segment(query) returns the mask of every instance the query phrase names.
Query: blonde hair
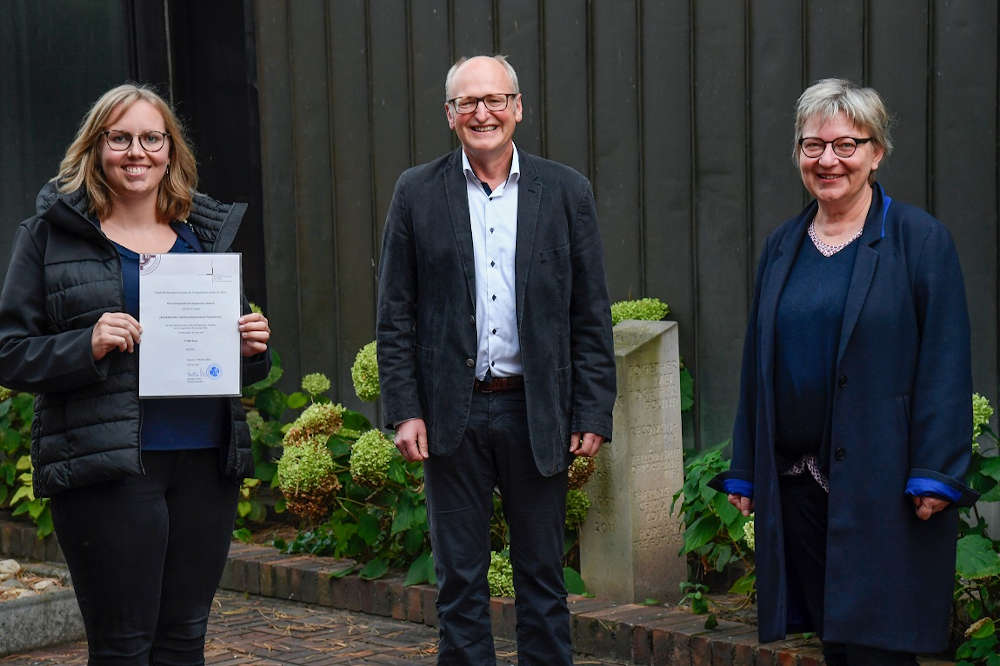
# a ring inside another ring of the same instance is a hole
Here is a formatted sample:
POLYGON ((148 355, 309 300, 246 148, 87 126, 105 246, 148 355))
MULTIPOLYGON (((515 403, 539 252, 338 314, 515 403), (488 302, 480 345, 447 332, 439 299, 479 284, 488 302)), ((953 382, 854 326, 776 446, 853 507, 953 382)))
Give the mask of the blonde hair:
MULTIPOLYGON (((802 137, 804 125, 812 118, 830 119, 839 114, 843 114, 852 124, 871 133, 873 143, 882 148, 886 159, 892 151, 893 146, 890 134, 891 119, 884 102, 878 92, 872 88, 860 86, 846 79, 828 78, 818 80, 803 92, 797 101, 795 116, 795 133, 792 156, 794 165, 798 166, 799 142, 802 137)), ((873 180, 874 170, 868 179, 873 180)))
POLYGON ((123 84, 104 93, 86 113, 74 139, 67 149, 54 180, 60 192, 69 193, 85 186, 90 209, 100 220, 110 215, 114 202, 114 193, 106 179, 100 164, 103 134, 109 123, 138 101, 145 101, 158 110, 164 121, 165 130, 169 137, 169 155, 166 172, 159 185, 156 206, 158 215, 165 220, 185 220, 189 215, 198 177, 195 157, 185 138, 182 126, 168 103, 149 87, 132 84, 123 84))

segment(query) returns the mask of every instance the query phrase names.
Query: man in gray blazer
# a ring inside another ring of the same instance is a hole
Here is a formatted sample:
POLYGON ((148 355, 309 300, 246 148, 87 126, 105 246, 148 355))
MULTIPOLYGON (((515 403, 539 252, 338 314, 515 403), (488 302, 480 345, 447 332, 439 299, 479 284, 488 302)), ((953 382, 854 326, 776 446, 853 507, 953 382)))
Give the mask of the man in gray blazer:
POLYGON ((594 456, 611 434, 616 377, 603 257, 592 190, 587 180, 574 169, 516 150, 512 138, 523 111, 516 73, 503 56, 479 56, 456 63, 447 73, 445 114, 461 145, 459 150, 405 171, 398 180, 386 222, 379 272, 377 347, 385 420, 396 429, 395 444, 407 461, 423 460, 432 545, 438 581, 439 663, 472 664, 494 663, 486 573, 490 563, 489 525, 494 487, 499 489, 509 527, 516 599, 519 664, 571 664, 571 645, 562 565, 567 467, 574 456, 594 456))

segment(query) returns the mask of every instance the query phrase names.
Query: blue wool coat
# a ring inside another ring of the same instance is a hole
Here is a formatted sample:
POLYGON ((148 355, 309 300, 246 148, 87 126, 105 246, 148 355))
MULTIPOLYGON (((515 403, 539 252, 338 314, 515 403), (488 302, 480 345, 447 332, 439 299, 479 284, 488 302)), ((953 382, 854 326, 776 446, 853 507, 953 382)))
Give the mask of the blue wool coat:
MULTIPOLYGON (((958 519, 955 506, 972 504, 978 496, 961 482, 969 463, 972 439, 970 333, 963 279, 954 243, 946 228, 923 210, 890 199, 876 183, 872 207, 861 236, 844 310, 835 374, 830 432, 820 454, 830 482, 823 628, 817 628, 825 640, 910 652, 936 652, 946 648, 958 519), (918 519, 904 490, 910 476, 932 478, 962 494, 952 507, 923 522, 918 519)), ((734 430, 732 467, 709 484, 720 491, 727 477, 754 483, 759 632, 760 641, 776 641, 786 634, 788 606, 785 552, 775 458, 774 370, 775 318, 780 295, 818 205, 814 202, 767 237, 758 268, 753 305, 745 339, 739 406, 734 430)))

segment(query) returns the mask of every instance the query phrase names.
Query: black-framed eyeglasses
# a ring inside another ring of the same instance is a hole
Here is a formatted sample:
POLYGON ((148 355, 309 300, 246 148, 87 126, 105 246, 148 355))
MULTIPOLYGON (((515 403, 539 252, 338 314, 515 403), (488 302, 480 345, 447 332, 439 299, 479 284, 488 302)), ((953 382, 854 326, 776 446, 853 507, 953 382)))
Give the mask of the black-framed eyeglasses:
POLYGON ((799 145, 803 155, 809 158, 818 158, 824 153, 828 144, 832 145, 835 155, 844 158, 849 158, 854 154, 858 146, 870 142, 874 138, 858 138, 845 136, 829 141, 825 141, 817 137, 804 137, 799 139, 799 145))
MULTIPOLYGON (((105 130, 103 134, 109 148, 114 151, 121 152, 128 150, 131 146, 135 137, 130 133, 118 130, 105 130)), ((162 149, 170 133, 150 130, 142 133, 137 136, 139 144, 146 152, 157 152, 162 149)))
POLYGON ((457 97, 447 100, 447 103, 452 105, 453 109, 460 114, 466 114, 475 112, 480 102, 484 104, 487 110, 495 112, 504 111, 508 106, 510 98, 515 97, 519 93, 495 93, 481 97, 467 96, 457 97))

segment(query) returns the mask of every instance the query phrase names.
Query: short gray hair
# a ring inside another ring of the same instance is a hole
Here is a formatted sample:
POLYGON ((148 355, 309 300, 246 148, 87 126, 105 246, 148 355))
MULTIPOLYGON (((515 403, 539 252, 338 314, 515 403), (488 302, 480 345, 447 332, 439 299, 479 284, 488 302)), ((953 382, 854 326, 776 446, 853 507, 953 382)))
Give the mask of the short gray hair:
POLYGON ((499 54, 493 56, 484 54, 467 57, 463 56, 456 61, 447 72, 445 83, 445 102, 450 98, 450 93, 454 78, 460 66, 472 58, 479 57, 490 58, 500 63, 508 75, 512 83, 514 93, 520 94, 518 79, 516 71, 508 61, 508 56, 499 54))
POLYGON ((805 90, 797 100, 795 116, 795 135, 793 147, 793 162, 798 165, 799 142, 802 137, 804 125, 811 119, 817 118, 828 119, 842 113, 851 123, 870 132, 874 143, 883 149, 885 158, 892 152, 893 146, 890 134, 891 119, 883 100, 877 91, 869 87, 862 87, 846 79, 828 78, 817 81, 805 90))

